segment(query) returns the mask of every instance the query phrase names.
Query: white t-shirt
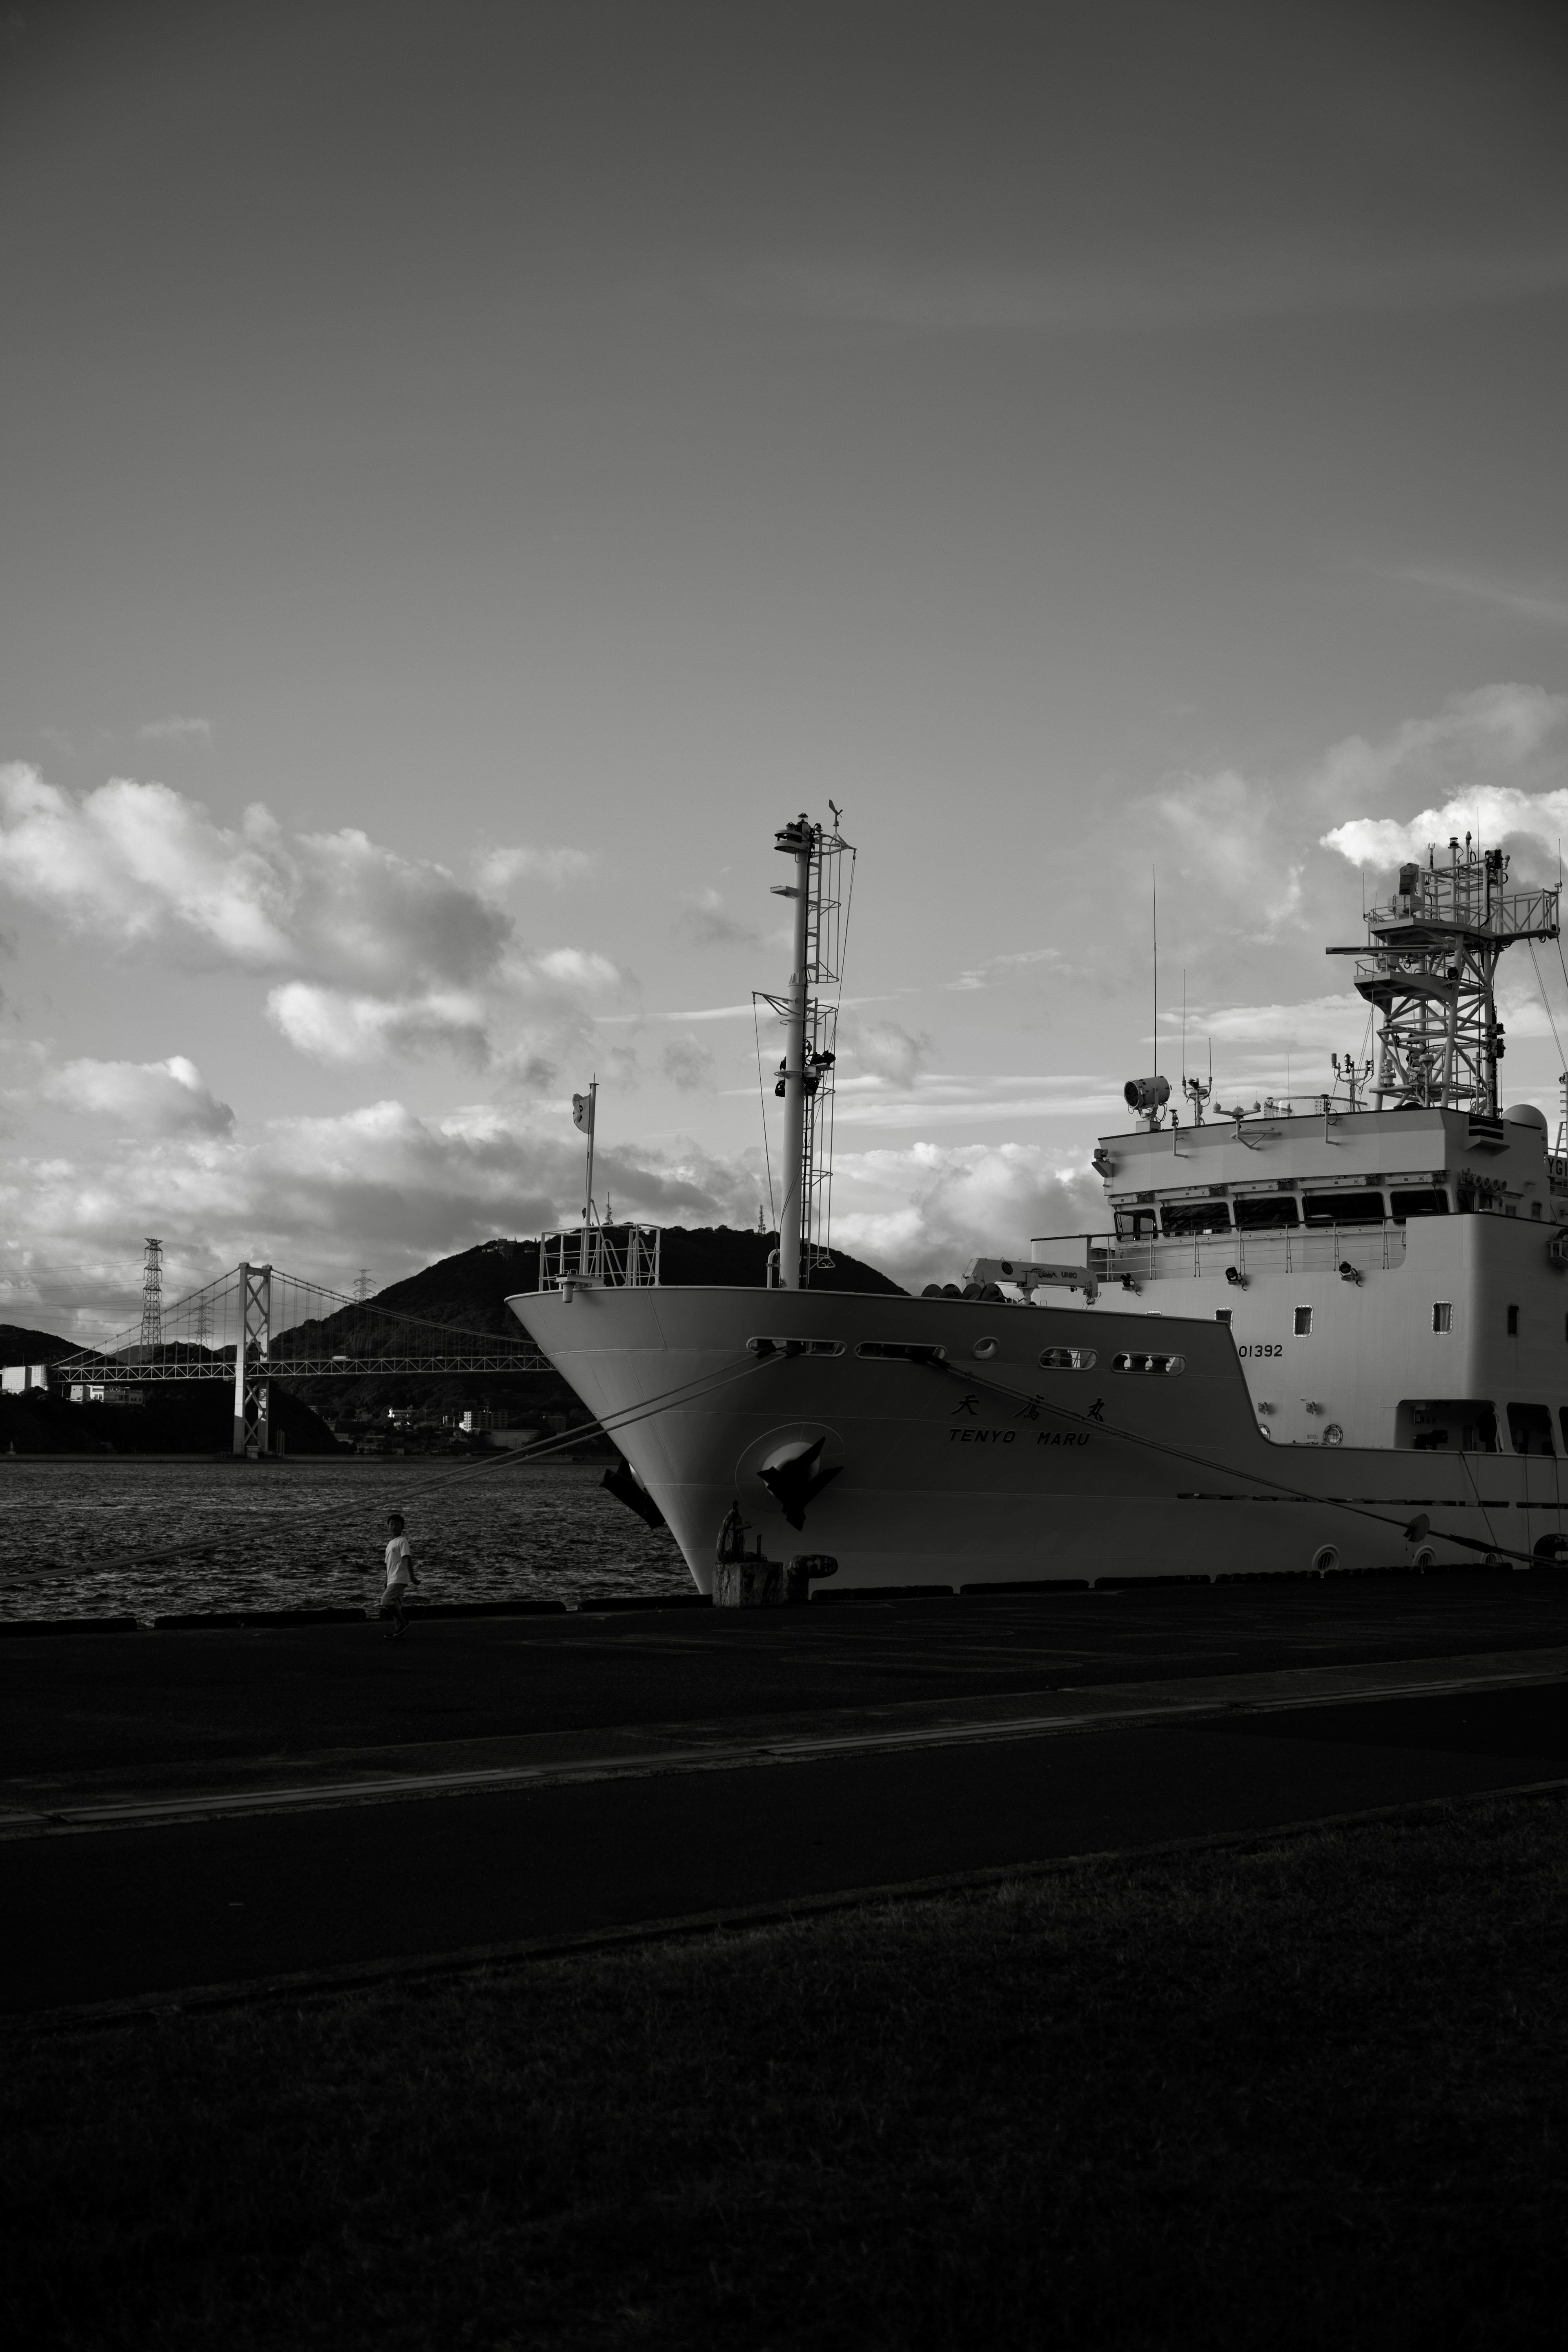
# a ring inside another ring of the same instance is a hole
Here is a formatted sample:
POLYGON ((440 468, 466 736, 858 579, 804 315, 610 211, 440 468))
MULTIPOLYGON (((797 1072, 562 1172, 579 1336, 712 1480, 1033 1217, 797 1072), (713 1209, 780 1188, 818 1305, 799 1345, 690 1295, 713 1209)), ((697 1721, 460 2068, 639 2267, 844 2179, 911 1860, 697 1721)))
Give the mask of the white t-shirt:
POLYGON ((385 1549, 386 1589, 407 1584, 411 1580, 412 1546, 405 1535, 400 1534, 392 1538, 385 1549))

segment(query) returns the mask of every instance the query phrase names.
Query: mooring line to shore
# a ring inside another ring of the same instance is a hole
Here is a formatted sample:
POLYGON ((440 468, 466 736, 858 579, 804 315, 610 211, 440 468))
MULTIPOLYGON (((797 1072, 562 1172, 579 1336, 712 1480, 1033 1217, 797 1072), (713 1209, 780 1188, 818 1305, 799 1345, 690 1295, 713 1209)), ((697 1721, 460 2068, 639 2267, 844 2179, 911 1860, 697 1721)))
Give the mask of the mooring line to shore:
MULTIPOLYGON (((399 1490, 400 1496, 427 1492, 478 1475, 520 1465, 528 1465, 569 1449, 595 1433, 610 1434, 680 1404, 697 1404, 725 1386, 786 1358, 782 1353, 773 1357, 761 1356, 724 1370, 700 1375, 629 1408, 582 1423, 531 1447, 510 1450, 496 1456, 468 1462, 406 1483, 399 1490)), ((46 1561, 9 1571, 5 1581, 29 1581, 68 1576, 93 1576, 182 1559, 206 1558, 254 1539, 256 1529, 253 1526, 228 1535, 217 1535, 145 1551, 87 1561, 46 1561)), ((286 1513, 277 1515, 284 1523, 318 1528, 366 1508, 362 1496, 323 1507, 291 1522, 286 1513)))

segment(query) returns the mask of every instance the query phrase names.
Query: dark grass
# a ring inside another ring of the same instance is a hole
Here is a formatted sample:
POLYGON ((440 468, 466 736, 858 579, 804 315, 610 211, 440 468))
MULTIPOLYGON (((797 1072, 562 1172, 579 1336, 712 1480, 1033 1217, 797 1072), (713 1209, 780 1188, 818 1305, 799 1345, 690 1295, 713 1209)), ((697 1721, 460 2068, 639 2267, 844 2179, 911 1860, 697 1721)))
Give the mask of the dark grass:
POLYGON ((1564 1804, 1542 1798, 1225 1852, 1087 1867, 1005 1889, 414 1987, 16 2041, 4 2045, 4 2299, 16 2346, 496 2347, 1557 2347, 1564 2332, 1567 1858, 1564 1804))

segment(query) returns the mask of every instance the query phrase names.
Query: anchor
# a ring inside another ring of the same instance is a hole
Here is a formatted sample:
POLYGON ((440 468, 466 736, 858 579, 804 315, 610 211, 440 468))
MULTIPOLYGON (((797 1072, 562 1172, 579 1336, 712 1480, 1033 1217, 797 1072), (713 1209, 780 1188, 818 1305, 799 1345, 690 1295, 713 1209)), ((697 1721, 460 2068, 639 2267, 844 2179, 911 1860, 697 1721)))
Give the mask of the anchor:
POLYGON ((761 1469, 756 1475, 782 1507, 787 1525, 797 1530, 803 1528, 805 1510, 839 1473, 842 1464, 820 1470, 816 1466, 826 1439, 819 1437, 812 1445, 777 1464, 761 1469))

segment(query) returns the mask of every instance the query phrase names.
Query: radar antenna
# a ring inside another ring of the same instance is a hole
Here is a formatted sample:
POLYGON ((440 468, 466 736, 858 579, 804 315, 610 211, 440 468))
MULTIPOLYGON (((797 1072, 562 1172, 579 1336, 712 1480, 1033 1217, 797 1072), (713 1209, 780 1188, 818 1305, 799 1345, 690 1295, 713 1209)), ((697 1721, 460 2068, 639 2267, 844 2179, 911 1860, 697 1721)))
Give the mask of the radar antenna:
POLYGON ((1354 986, 1381 1016, 1375 1076, 1371 1087, 1374 1108, 1446 1107, 1495 1120, 1500 1115, 1498 1065, 1505 1051, 1504 1025, 1497 1018, 1494 978, 1502 951, 1516 941, 1558 937, 1559 888, 1508 889, 1509 858, 1500 850, 1479 851, 1467 833, 1463 845, 1453 835, 1441 866, 1432 847, 1425 868, 1417 861, 1402 866, 1389 902, 1368 908, 1366 948, 1330 947, 1328 953, 1357 956, 1354 986))

